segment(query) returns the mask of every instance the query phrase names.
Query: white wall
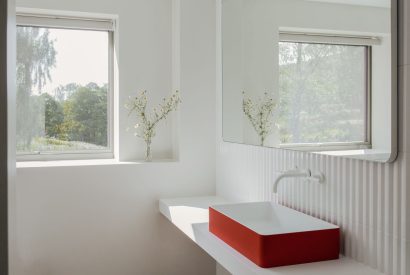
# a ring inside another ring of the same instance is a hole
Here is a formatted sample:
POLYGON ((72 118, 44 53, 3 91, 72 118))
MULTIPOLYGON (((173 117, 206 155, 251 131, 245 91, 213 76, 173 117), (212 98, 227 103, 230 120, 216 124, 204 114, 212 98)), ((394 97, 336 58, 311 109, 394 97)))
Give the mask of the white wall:
MULTIPOLYGON (((158 198, 210 194, 215 193, 215 39, 215 1, 191 0, 181 0, 180 9, 173 9, 172 3, 178 7, 180 1, 158 0, 115 1, 105 0, 18 0, 17 5, 25 7, 113 14, 119 15, 119 64, 120 108, 128 95, 140 89, 147 89, 157 98, 170 93, 173 86, 179 83, 183 101, 178 115, 179 161, 157 163, 54 167, 30 168, 17 168, 17 225, 18 275, 117 275, 148 275, 215 274, 215 262, 184 236, 157 212, 158 198), (180 41, 176 32, 176 41, 172 39, 172 25, 181 20, 180 41), (181 56, 173 58, 171 44, 181 47, 181 56), (180 64, 180 71, 176 72, 171 69, 176 64, 180 64), (172 10, 178 18, 172 18, 172 10)), ((119 145, 120 159, 127 160, 142 156, 143 144, 125 131, 127 119, 125 110, 119 109, 119 145)), ((154 157, 170 157, 172 130, 171 124, 163 126, 154 143, 154 157)))
MULTIPOLYGON (((244 200, 269 199, 270 186, 276 170, 290 167, 296 164, 321 168, 329 179, 323 187, 295 183, 286 186, 282 201, 313 214, 340 224, 347 234, 343 245, 347 255, 376 267, 388 274, 406 275, 410 269, 410 247, 407 242, 409 230, 407 215, 409 189, 406 185, 410 143, 408 115, 410 103, 406 79, 410 79, 409 16, 402 18, 402 41, 400 71, 401 78, 400 101, 400 156, 394 164, 382 164, 226 143, 221 141, 221 96, 219 91, 215 109, 214 93, 215 79, 215 6, 214 0, 181 0, 181 90, 185 99, 181 107, 179 126, 180 161, 168 163, 126 164, 99 166, 88 166, 32 168, 19 168, 17 172, 17 203, 18 275, 73 275, 100 275, 127 274, 149 275, 214 274, 215 263, 168 222, 157 213, 157 198, 165 197, 212 194, 214 190, 215 170, 215 135, 218 141, 217 166, 217 194, 244 200), (214 128, 214 121, 218 122, 217 134, 214 128)), ((166 82, 165 89, 172 85, 171 74, 172 59, 169 47, 172 43, 169 33, 171 22, 170 14, 172 8, 167 0, 108 1, 18 0, 19 6, 88 11, 119 14, 121 27, 120 50, 121 92, 132 92, 139 87, 150 89, 162 81, 166 82), (168 69, 156 71, 152 62, 168 69)), ((122 137, 124 159, 131 159, 142 152, 140 143, 135 143, 131 137, 122 137)), ((401 13, 410 14, 410 5, 402 0, 401 13)), ((164 142, 164 151, 170 148, 168 143, 164 142)), ((279 192, 284 192, 282 185, 279 192)))
MULTIPOLYGON (((399 157, 394 163, 385 164, 326 156, 222 142, 221 138, 222 126, 219 124, 219 152, 217 156, 217 194, 229 198, 247 201, 271 199, 271 185, 279 171, 291 168, 297 165, 302 168, 310 168, 324 172, 326 177, 326 183, 320 186, 291 180, 281 184, 279 188, 280 202, 310 214, 340 225, 343 233, 342 242, 342 253, 377 269, 387 274, 404 275, 410 274, 410 246, 408 242, 410 231, 409 219, 410 195, 407 172, 410 168, 410 120, 410 88, 408 80, 410 76, 410 39, 409 31, 410 5, 408 1, 400 0, 399 31, 400 42, 399 75, 399 157)), ((221 121, 222 103, 218 102, 218 116, 221 121)), ((221 97, 219 86, 219 99, 221 97)))

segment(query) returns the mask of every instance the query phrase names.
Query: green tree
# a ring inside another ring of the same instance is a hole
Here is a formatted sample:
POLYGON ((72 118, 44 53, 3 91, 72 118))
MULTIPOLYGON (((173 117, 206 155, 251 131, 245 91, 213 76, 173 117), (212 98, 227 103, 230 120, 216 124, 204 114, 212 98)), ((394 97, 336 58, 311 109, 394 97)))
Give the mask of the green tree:
POLYGON ((305 143, 328 142, 359 141, 363 139, 365 121, 364 106, 365 102, 364 87, 365 72, 364 53, 364 47, 344 46, 320 44, 290 43, 280 43, 280 63, 279 92, 280 96, 279 113, 279 123, 281 131, 281 139, 283 143, 305 143))
POLYGON ((43 101, 45 118, 44 117, 45 131, 45 135, 50 138, 56 138, 60 136, 61 125, 64 121, 64 115, 63 108, 60 102, 56 101, 53 97, 46 93, 41 95, 42 101, 43 101))
POLYGON ((43 28, 31 27, 18 27, 16 36, 17 40, 17 58, 16 62, 17 90, 17 143, 19 148, 26 150, 30 148, 31 140, 39 131, 38 123, 42 119, 42 115, 39 109, 38 102, 38 98, 33 94, 33 90, 37 89, 39 93, 47 81, 51 80, 50 75, 51 69, 55 66, 56 54, 53 41, 50 39, 48 30, 43 28))
POLYGON ((64 85, 60 85, 59 87, 54 90, 54 95, 55 99, 61 102, 65 100, 80 88, 80 85, 76 83, 71 83, 64 85))
POLYGON ((65 140, 86 142, 102 146, 107 146, 107 86, 99 87, 96 83, 91 83, 83 87, 78 88, 64 103, 64 122, 62 125, 60 137, 65 140))

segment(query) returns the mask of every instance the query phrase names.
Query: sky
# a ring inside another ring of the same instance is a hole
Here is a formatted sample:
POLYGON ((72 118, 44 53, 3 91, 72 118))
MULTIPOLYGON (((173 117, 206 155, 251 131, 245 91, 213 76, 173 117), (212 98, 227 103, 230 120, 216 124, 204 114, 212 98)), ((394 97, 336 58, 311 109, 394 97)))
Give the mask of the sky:
POLYGON ((94 82, 101 86, 108 82, 108 53, 109 37, 107 32, 76 30, 54 29, 50 29, 50 39, 54 40, 54 44, 56 51, 56 66, 51 71, 51 80, 43 87, 43 91, 52 94, 54 89, 61 85, 65 85, 73 82, 78 84, 85 85, 90 82, 94 82))

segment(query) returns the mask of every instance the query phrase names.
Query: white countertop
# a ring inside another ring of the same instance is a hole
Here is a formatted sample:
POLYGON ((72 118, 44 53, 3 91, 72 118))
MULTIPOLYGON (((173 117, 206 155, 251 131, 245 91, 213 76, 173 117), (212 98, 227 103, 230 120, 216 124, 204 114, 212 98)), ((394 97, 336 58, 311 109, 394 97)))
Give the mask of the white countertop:
POLYGON ((289 266, 270 268, 267 269, 259 267, 208 231, 208 207, 211 205, 229 203, 225 199, 218 197, 191 197, 188 198, 160 199, 159 204, 160 212, 191 239, 203 249, 228 271, 235 275, 330 275, 381 275, 381 273, 349 258, 342 257, 338 260, 327 261, 289 266))

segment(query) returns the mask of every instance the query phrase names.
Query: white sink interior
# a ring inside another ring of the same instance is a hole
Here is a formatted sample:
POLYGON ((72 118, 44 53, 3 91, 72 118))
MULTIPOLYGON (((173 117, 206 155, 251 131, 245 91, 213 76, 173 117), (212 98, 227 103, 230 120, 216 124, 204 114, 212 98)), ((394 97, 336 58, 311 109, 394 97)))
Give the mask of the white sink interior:
POLYGON ((269 202, 252 202, 250 203, 244 203, 220 205, 212 206, 212 208, 261 235, 269 235, 290 233, 331 229, 335 229, 339 227, 324 221, 302 213, 284 206, 269 202))

